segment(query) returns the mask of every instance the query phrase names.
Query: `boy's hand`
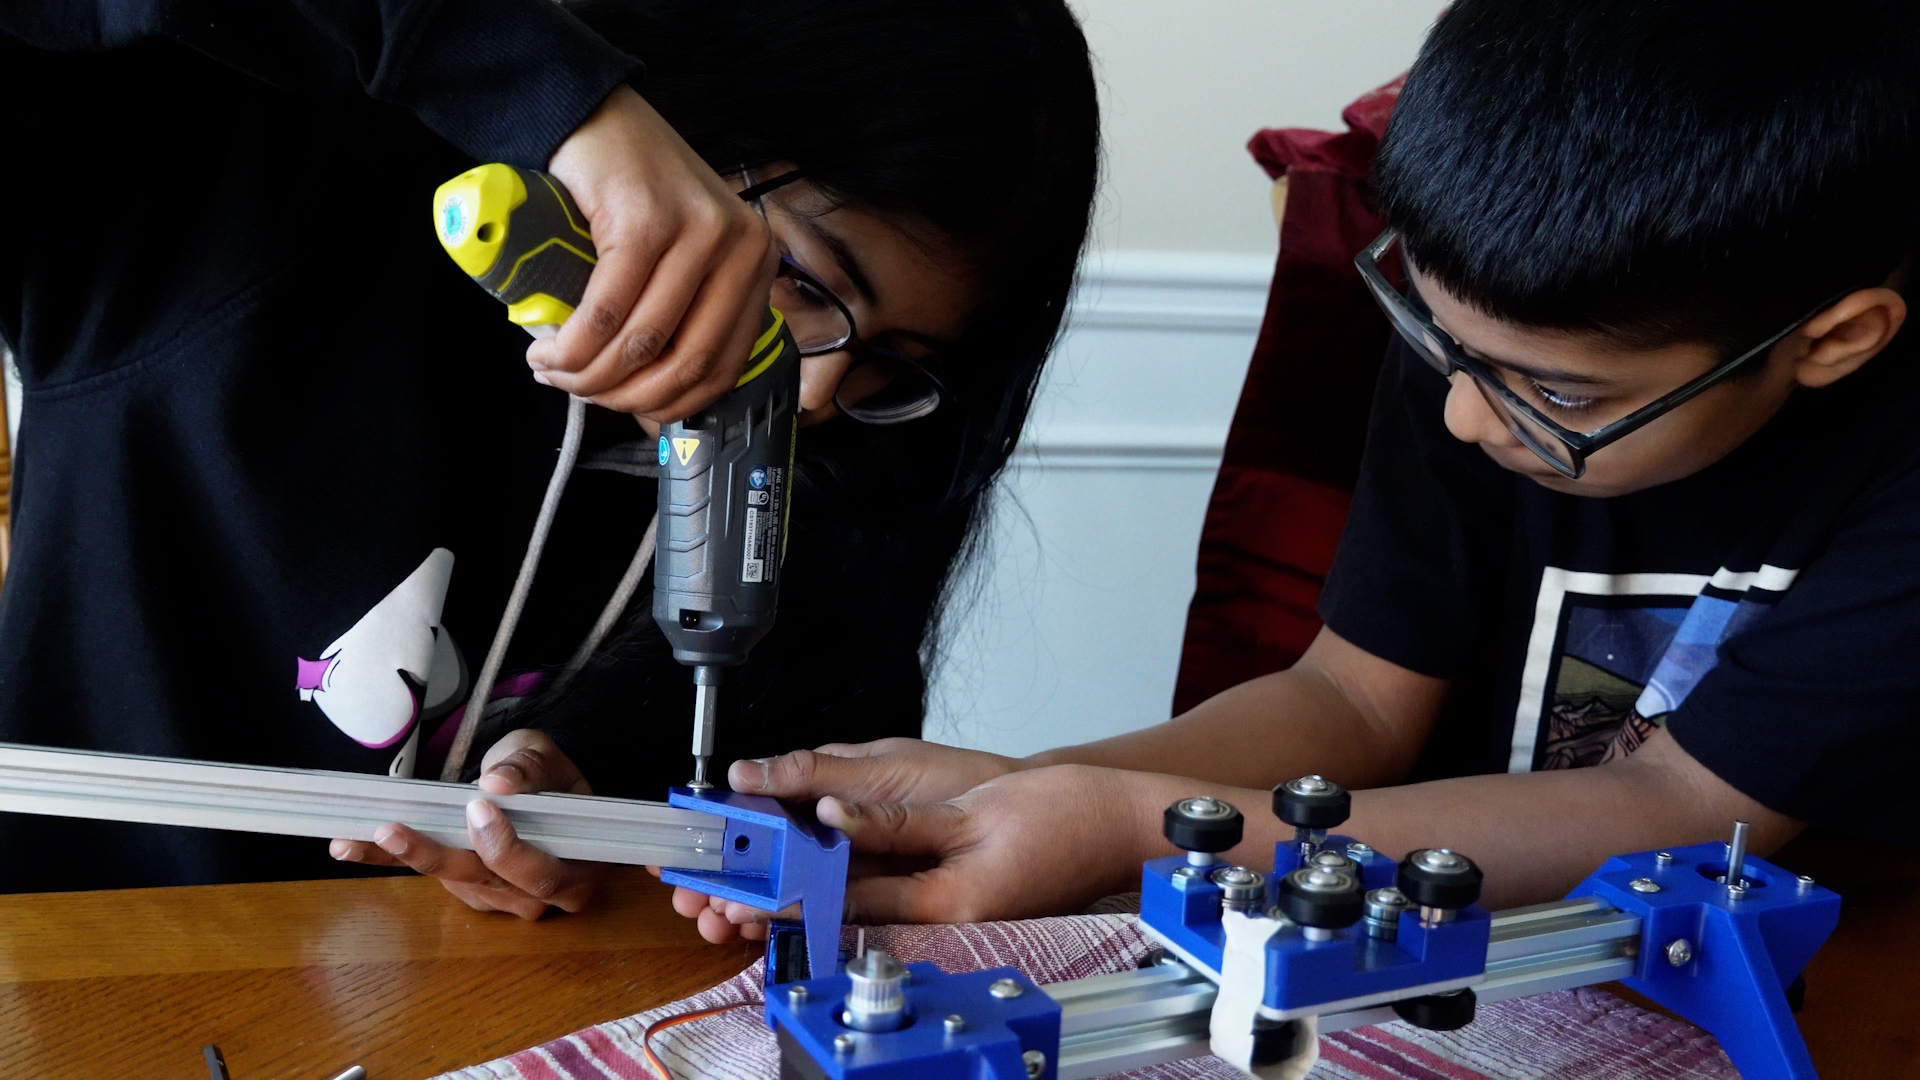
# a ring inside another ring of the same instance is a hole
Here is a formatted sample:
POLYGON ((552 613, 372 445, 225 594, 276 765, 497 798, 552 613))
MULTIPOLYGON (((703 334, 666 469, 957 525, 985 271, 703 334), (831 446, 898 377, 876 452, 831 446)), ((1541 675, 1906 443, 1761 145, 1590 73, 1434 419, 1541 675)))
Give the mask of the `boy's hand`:
POLYGON ((768 759, 736 761, 729 769, 729 784, 736 792, 767 795, 787 800, 811 800, 831 796, 858 803, 923 803, 943 801, 962 794, 995 777, 1019 770, 1022 763, 1012 758, 907 738, 890 738, 862 744, 828 744, 811 751, 803 750, 768 759))
MULTIPOLYGON (((932 804, 962 795, 978 785, 1022 768, 1015 759, 906 738, 891 738, 863 744, 832 744, 766 759, 736 761, 729 769, 729 784, 735 791, 792 800, 819 800, 820 819, 838 828, 836 813, 865 804, 879 804, 882 811, 896 810, 895 804, 932 804)), ((702 936, 721 944, 741 936, 756 941, 765 937, 766 912, 682 887, 675 890, 673 905, 682 916, 697 919, 702 936)), ((850 878, 900 872, 901 859, 867 856, 857 840, 850 878)), ((913 860, 915 866, 930 862, 925 858, 913 860)))
MULTIPOLYGON (((502 812, 482 798, 468 803, 467 818, 474 851, 445 846, 399 823, 380 827, 373 842, 333 840, 330 849, 334 858, 377 865, 408 866, 423 874, 438 877, 447 890, 478 911, 506 911, 529 920, 539 919, 552 906, 573 913, 585 908, 604 869, 601 864, 561 860, 520 840, 502 812)), ((478 788, 499 795, 551 791, 591 795, 591 789, 577 767, 544 732, 526 729, 510 732, 485 753, 478 788)))
POLYGON ((637 93, 623 84, 554 152, 548 170, 565 185, 588 220, 599 259, 575 314, 554 338, 533 342, 526 355, 539 380, 605 407, 663 421, 679 420, 712 402, 735 384, 764 318, 777 256, 766 221, 735 194, 637 93))

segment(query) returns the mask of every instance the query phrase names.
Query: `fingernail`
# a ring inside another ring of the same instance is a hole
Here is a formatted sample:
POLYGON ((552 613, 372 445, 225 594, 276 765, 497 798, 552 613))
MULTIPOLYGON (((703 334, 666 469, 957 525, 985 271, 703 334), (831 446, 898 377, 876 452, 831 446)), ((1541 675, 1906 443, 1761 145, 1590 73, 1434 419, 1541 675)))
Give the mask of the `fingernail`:
POLYGON ((857 820, 860 816, 860 810, 857 804, 850 803, 834 797, 829 796, 823 798, 817 808, 817 815, 823 822, 835 827, 844 827, 845 823, 857 820))
POLYGON ((474 829, 485 830, 493 827, 501 821, 501 814, 497 807, 487 800, 476 799, 469 802, 466 808, 466 814, 469 825, 474 829))
POLYGON ((374 839, 376 844, 389 853, 397 856, 404 855, 408 848, 408 844, 397 828, 387 825, 379 828, 376 832, 374 839))
POLYGON ((354 845, 348 842, 336 841, 330 845, 330 856, 339 861, 361 861, 360 853, 354 845))
POLYGON ((544 386, 552 386, 551 382, 543 370, 535 370, 532 375, 534 381, 544 386))

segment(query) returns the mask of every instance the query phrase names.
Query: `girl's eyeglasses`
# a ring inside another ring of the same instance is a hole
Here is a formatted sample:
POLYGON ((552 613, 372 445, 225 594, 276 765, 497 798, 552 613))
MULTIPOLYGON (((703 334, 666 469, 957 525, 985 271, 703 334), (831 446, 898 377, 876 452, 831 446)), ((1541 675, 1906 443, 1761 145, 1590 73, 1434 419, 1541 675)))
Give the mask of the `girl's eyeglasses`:
MULTIPOLYGON (((934 359, 918 360, 859 340, 855 322, 848 306, 830 289, 784 252, 776 273, 771 304, 785 315, 803 357, 845 350, 852 354, 852 362, 835 391, 834 402, 841 413, 859 422, 876 425, 902 423, 932 414, 950 394, 930 369, 934 359)), ((798 169, 755 184, 750 169, 740 169, 747 186, 739 194, 765 218, 764 195, 803 176, 798 169)))

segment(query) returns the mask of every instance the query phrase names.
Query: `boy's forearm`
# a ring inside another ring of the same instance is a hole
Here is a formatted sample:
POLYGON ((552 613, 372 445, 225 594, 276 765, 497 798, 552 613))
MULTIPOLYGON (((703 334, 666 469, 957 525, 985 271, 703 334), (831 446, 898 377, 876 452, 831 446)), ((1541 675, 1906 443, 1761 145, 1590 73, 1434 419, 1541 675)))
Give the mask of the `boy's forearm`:
MULTIPOLYGON (((1626 761, 1592 768, 1470 777, 1354 792, 1352 819, 1339 829, 1396 860, 1415 848, 1448 847, 1472 858, 1486 874, 1481 904, 1493 910, 1560 898, 1612 855, 1727 838, 1736 817, 1752 823, 1751 851, 1763 857, 1797 834, 1803 825, 1746 798, 1693 761, 1671 738, 1662 732, 1626 761)), ((1245 840, 1225 858, 1264 871, 1271 868, 1274 843, 1292 838, 1292 830, 1273 817, 1265 787, 1230 787, 1170 776, 1139 776, 1130 821, 1143 822, 1150 818, 1157 839, 1159 809, 1181 797, 1208 793, 1234 804, 1246 818, 1245 840)), ((1156 839, 1150 850, 1168 855, 1174 849, 1156 839)))
POLYGON ((1445 683, 1396 668, 1325 631, 1295 667, 1235 686, 1166 723, 1105 740, 1043 752, 1026 760, 1025 765, 1080 764, 1190 777, 1249 788, 1267 788, 1284 779, 1317 772, 1355 789, 1397 782, 1410 770, 1444 697, 1445 683), (1368 688, 1388 687, 1377 695, 1368 688))

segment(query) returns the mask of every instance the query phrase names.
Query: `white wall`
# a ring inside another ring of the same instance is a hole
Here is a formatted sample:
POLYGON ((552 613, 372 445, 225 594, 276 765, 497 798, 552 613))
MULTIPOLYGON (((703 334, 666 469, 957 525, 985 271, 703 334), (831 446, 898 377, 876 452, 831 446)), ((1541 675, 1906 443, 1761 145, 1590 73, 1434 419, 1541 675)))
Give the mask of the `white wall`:
POLYGON ((1202 517, 1262 311, 1276 243, 1266 176, 1243 150, 1254 130, 1270 126, 1333 128, 1343 105, 1407 67, 1440 4, 1424 0, 1076 0, 1101 71, 1108 166, 1096 239, 1063 341, 1051 363, 1036 411, 997 500, 987 553, 960 583, 958 601, 942 629, 947 651, 931 692, 927 737, 1015 755, 1119 733, 1164 720, 1169 711, 1202 517))
POLYGON ((1443 5, 1439 0, 1073 0, 1099 64, 1109 172, 1097 237, 1100 248, 1271 253, 1275 248, 1264 172, 1245 154, 1245 142, 1262 127, 1306 127, 1339 130, 1339 111, 1360 93, 1390 80, 1409 65, 1428 26, 1443 5))

